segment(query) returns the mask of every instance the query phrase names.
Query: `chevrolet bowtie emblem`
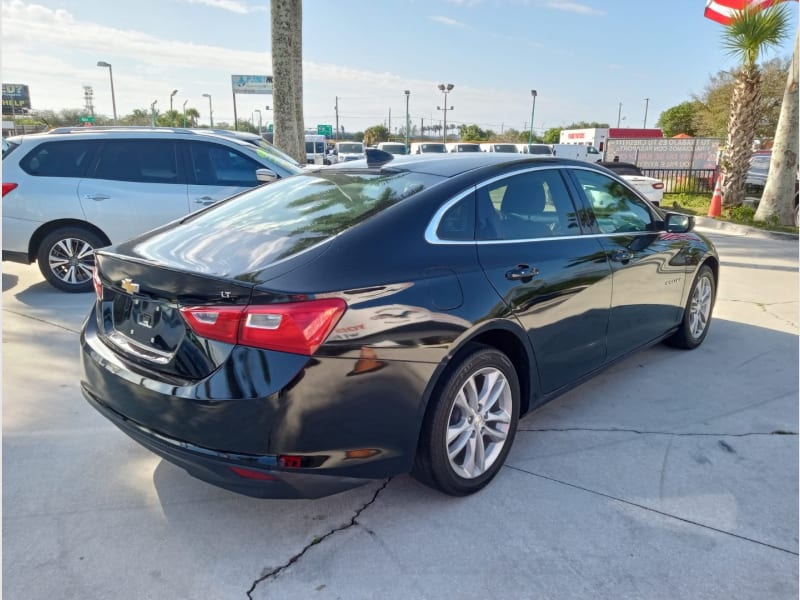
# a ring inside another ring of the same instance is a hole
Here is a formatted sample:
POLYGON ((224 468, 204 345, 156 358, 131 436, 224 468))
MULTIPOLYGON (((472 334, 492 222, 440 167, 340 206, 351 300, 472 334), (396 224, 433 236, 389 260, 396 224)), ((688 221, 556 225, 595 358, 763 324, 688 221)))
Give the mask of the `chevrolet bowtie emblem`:
POLYGON ((140 287, 138 283, 134 283, 131 278, 126 278, 121 281, 121 286, 124 290, 130 294, 134 294, 139 292, 140 287))

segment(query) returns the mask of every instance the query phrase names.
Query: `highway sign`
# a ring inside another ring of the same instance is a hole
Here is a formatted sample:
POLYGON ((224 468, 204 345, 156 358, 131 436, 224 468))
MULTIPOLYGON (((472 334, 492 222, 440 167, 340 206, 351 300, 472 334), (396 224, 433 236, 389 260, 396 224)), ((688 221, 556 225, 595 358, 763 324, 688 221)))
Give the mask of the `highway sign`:
POLYGON ((324 124, 317 124, 317 135, 323 135, 330 138, 333 134, 333 129, 332 125, 324 124))

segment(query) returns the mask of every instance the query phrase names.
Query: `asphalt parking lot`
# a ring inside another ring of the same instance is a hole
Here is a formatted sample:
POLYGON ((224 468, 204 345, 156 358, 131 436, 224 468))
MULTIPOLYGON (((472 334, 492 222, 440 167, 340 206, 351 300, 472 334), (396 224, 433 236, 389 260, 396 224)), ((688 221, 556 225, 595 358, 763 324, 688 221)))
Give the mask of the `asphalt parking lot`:
POLYGON ((634 356, 523 419, 506 466, 488 488, 470 498, 446 498, 404 475, 316 501, 270 501, 241 497, 198 481, 135 444, 87 405, 79 392, 78 333, 93 296, 61 294, 43 282, 35 266, 3 263, 3 442, 2 449, 3 597, 29 599, 273 599, 604 598, 798 598, 798 242, 713 231, 723 264, 714 322, 704 345, 691 353, 658 346, 634 356))

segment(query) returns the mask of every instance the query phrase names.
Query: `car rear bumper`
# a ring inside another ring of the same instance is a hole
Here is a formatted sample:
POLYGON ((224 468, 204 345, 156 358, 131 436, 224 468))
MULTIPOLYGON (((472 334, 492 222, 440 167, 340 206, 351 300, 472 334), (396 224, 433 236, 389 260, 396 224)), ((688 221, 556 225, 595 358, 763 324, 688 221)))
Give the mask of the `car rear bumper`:
POLYGON ((156 433, 116 412, 82 385, 83 395, 91 405, 131 438, 162 458, 182 468, 195 478, 230 491, 253 497, 278 499, 319 498, 367 484, 371 479, 306 473, 280 470, 278 466, 279 457, 274 455, 244 455, 221 452, 173 439, 156 433))
POLYGON ((425 407, 427 385, 437 364, 397 360, 376 361, 366 370, 357 358, 318 356, 312 358, 237 346, 231 357, 207 377, 193 381, 165 380, 162 376, 124 358, 99 339, 94 310, 88 317, 81 336, 82 393, 93 406, 139 443, 200 479, 236 492, 259 497, 292 498, 321 496, 411 470, 425 407), (269 479, 253 480, 237 475, 231 467, 262 470, 269 479))

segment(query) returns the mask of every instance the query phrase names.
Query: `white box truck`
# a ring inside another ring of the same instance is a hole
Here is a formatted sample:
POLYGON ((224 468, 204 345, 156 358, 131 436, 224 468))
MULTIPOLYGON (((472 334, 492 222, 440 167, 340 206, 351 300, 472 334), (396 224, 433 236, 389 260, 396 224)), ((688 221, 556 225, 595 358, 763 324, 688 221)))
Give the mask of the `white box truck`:
POLYGON ((553 144, 551 148, 554 156, 593 163, 602 161, 603 156, 594 146, 590 146, 574 144, 553 144))

